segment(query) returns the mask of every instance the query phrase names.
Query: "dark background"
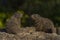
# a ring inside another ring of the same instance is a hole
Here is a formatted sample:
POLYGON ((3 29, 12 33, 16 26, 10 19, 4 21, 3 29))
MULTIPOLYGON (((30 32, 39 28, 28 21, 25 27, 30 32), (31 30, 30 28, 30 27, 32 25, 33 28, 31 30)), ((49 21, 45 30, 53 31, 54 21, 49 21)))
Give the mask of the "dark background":
POLYGON ((4 29, 6 26, 5 27, 6 19, 8 19, 10 17, 12 17, 10 16, 14 14, 14 12, 21 11, 22 11, 22 14, 24 11, 24 14, 22 22, 23 26, 29 26, 29 23, 31 26, 31 23, 29 22, 25 22, 32 19, 29 19, 29 15, 33 14, 34 13, 39 14, 44 17, 48 18, 52 20, 55 26, 55 27, 59 27, 60 25, 60 0, 0 0, 0 29, 4 29))

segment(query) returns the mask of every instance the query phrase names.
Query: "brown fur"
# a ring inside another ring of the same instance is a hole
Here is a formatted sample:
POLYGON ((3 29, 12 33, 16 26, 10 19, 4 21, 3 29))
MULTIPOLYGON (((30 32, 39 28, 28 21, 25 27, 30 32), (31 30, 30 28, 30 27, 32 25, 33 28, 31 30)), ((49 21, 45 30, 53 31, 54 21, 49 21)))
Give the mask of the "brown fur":
POLYGON ((56 33, 56 30, 55 30, 53 22, 49 19, 47 18, 41 17, 41 16, 37 14, 34 14, 30 17, 35 21, 35 25, 34 25, 37 31, 41 31, 48 32, 46 31, 50 32, 51 30, 52 33, 56 33))
POLYGON ((12 16, 11 17, 8 21, 7 19, 6 26, 6 28, 8 33, 14 33, 15 34, 19 32, 20 31, 21 23, 21 19, 23 15, 18 13, 16 13, 12 16))

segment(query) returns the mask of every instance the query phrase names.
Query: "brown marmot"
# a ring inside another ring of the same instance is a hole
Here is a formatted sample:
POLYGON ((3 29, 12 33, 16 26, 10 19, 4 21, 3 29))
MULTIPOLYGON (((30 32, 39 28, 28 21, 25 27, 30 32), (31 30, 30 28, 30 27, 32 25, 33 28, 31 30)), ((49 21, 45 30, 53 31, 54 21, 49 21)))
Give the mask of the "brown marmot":
POLYGON ((46 18, 43 17, 38 14, 32 14, 31 17, 34 21, 36 23, 34 25, 37 31, 43 31, 49 33, 56 33, 56 29, 54 28, 54 24, 53 23, 50 19, 46 18))
POLYGON ((23 14, 18 13, 17 11, 14 15, 12 15, 10 19, 7 19, 6 24, 6 29, 8 33, 15 33, 13 34, 19 33, 21 25, 21 19, 23 15, 23 14))

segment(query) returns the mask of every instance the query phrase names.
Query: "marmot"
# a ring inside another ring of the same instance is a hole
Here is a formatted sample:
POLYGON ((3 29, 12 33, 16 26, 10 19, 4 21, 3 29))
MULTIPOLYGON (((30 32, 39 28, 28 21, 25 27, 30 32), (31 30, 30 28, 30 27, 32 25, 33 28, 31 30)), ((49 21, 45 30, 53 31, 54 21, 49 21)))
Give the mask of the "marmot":
POLYGON ((13 34, 19 33, 21 25, 21 19, 23 15, 24 14, 21 14, 17 12, 12 16, 11 17, 11 18, 6 21, 6 29, 8 33, 15 33, 13 34))
POLYGON ((32 14, 31 17, 33 21, 34 19, 35 24, 34 25, 36 29, 36 31, 43 31, 49 33, 56 33, 56 29, 54 28, 54 24, 53 23, 50 19, 46 18, 43 17, 38 14, 32 14))

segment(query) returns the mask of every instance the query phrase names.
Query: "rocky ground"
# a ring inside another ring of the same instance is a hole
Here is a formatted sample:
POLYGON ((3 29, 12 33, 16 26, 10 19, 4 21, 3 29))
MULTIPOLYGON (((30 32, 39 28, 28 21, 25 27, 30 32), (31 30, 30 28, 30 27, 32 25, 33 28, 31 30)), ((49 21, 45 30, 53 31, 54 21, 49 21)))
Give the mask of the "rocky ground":
POLYGON ((11 34, 4 32, 0 32, 0 40, 60 40, 60 35, 59 35, 55 33, 48 33, 42 32, 38 31, 40 32, 34 31, 36 30, 31 27, 27 27, 25 28, 21 28, 21 29, 20 33, 15 34, 11 34), (32 29, 33 29, 33 30, 32 31, 32 29))
POLYGON ((28 32, 24 33, 20 33, 19 35, 9 34, 4 32, 0 32, 0 40, 60 40, 60 35, 54 34, 55 33, 51 34, 42 32, 38 32, 26 33, 28 32))

